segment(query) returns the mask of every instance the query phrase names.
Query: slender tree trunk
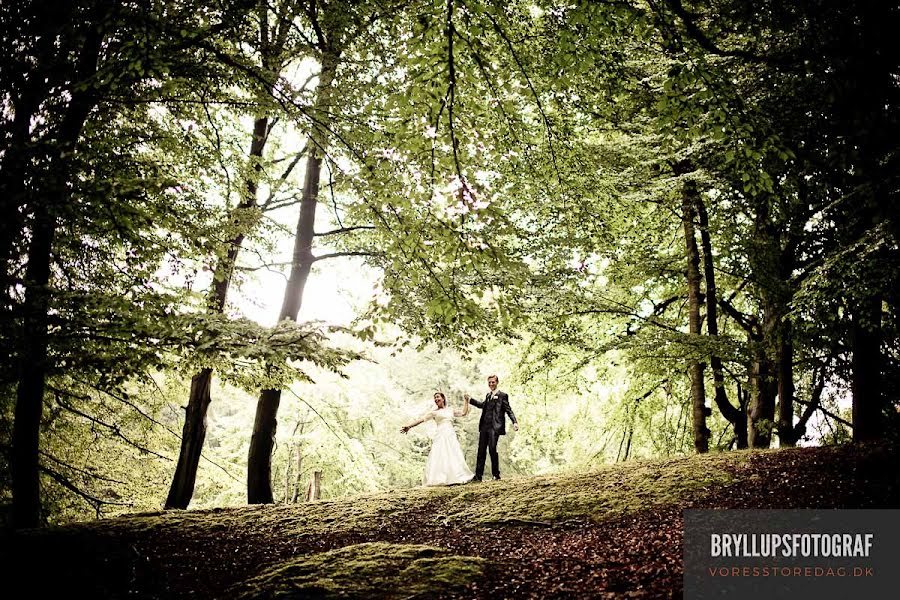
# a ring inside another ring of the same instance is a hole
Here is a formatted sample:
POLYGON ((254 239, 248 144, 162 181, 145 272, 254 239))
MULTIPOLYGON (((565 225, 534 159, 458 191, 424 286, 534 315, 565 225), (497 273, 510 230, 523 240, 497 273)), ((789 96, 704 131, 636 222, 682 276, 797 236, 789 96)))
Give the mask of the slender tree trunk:
POLYGON ((177 508, 186 509, 191 498, 195 484, 198 467, 206 434, 206 416, 211 397, 210 391, 212 379, 212 369, 207 368, 194 375, 192 379, 189 401, 186 411, 182 437, 182 443, 176 470, 165 505, 166 509, 177 508))
POLYGON ((779 307, 767 297, 763 299, 763 319, 761 330, 750 343, 754 356, 751 371, 751 396, 748 414, 749 420, 748 438, 750 448, 770 448, 773 431, 776 425, 775 420, 776 397, 778 389, 777 382, 777 362, 770 357, 770 347, 776 343, 779 326, 779 307))
MULTIPOLYGON (((178 461, 165 505, 167 509, 187 509, 192 497, 206 433, 206 420, 208 408, 211 401, 212 369, 207 368, 193 375, 184 422, 181 445, 178 461)), ((207 304, 209 313, 223 313, 234 269, 247 229, 253 226, 247 224, 246 213, 257 206, 257 182, 262 170, 261 161, 265 147, 269 118, 264 116, 255 120, 249 157, 253 167, 245 183, 246 189, 242 201, 232 212, 231 223, 240 229, 228 243, 225 255, 219 260, 214 271, 213 285, 207 304)))
MULTIPOLYGON (((54 158, 50 163, 51 183, 47 188, 47 198, 34 202, 32 237, 28 253, 23 311, 23 340, 27 341, 22 349, 20 378, 17 386, 11 467, 13 499, 12 514, 13 527, 37 527, 42 523, 39 468, 40 426, 48 369, 48 311, 50 307, 50 270, 57 219, 56 209, 70 205, 70 181, 69 156, 74 152, 87 118, 96 103, 91 88, 73 93, 59 129, 58 144, 54 149, 54 158)), ((97 26, 88 26, 79 54, 77 71, 79 81, 85 81, 96 73, 103 36, 97 26)))
POLYGON ((799 418, 793 429, 792 438, 795 444, 805 435, 807 423, 811 417, 820 406, 825 384, 826 374, 824 365, 818 375, 814 369, 812 377, 814 383, 809 402, 807 403, 802 415, 799 418))
MULTIPOLYGON (((314 259, 312 248, 324 143, 327 137, 326 115, 338 58, 330 53, 325 53, 322 60, 322 67, 314 114, 320 121, 313 127, 308 145, 309 149, 306 166, 305 179, 296 231, 291 270, 278 322, 288 319, 295 322, 302 304, 304 291, 314 259)), ((266 389, 260 392, 248 458, 248 500, 250 504, 273 503, 271 476, 271 459, 277 427, 277 414, 280 403, 281 389, 266 389)))
MULTIPOLYGON (((701 334, 700 306, 700 289, 699 254, 696 242, 694 228, 696 188, 692 182, 688 182, 683 193, 682 216, 686 246, 688 299, 689 307, 689 332, 696 337, 701 334)), ((703 365, 698 359, 692 359, 689 368, 691 387, 692 421, 695 452, 704 453, 708 451, 710 432, 706 425, 706 420, 709 410, 705 403, 705 390, 703 376, 703 365)))
MULTIPOLYGON (((265 114, 255 118, 249 153, 249 170, 244 183, 245 191, 241 201, 230 215, 230 224, 233 237, 228 240, 224 256, 220 257, 214 270, 213 284, 207 303, 207 310, 214 314, 223 314, 235 266, 246 234, 255 228, 256 221, 247 219, 249 213, 258 208, 258 183, 263 171, 262 159, 268 139, 270 120, 265 114)), ((205 442, 207 410, 211 400, 210 393, 213 373, 211 369, 205 369, 194 375, 187 407, 180 454, 165 508, 187 508, 191 499, 202 449, 205 442)), ((293 20, 293 10, 287 2, 276 8, 278 25, 271 30, 269 21, 270 3, 261 0, 258 4, 259 30, 259 45, 262 69, 273 75, 273 84, 283 67, 280 55, 293 20)))
MULTIPOLYGON (((314 260, 312 253, 313 235, 321 166, 320 150, 312 143, 307 161, 306 176, 295 240, 292 267, 284 298, 279 320, 296 320, 302 303, 304 289, 314 260)), ((248 502, 253 504, 274 502, 271 485, 271 458, 277 426, 277 413, 280 403, 281 389, 264 389, 259 397, 248 459, 248 502)))
POLYGON ((852 403, 853 438, 856 443, 880 439, 883 435, 883 429, 881 371, 881 296, 871 295, 863 300, 852 315, 852 370, 851 381, 852 403))
POLYGON ((296 475, 293 484, 293 492, 289 503, 294 504, 298 501, 302 477, 303 451, 302 444, 298 444, 298 449, 296 461, 296 475))
MULTIPOLYGON (((708 222, 708 216, 706 208, 701 196, 697 194, 696 203, 704 261, 704 271, 706 287, 706 319, 708 336, 714 339, 718 337, 717 303, 718 302, 714 266, 708 222)), ((730 403, 725 387, 724 372, 721 358, 714 353, 710 357, 710 363, 713 373, 713 378, 715 387, 714 400, 721 414, 731 424, 734 431, 737 448, 743 449, 748 447, 748 433, 746 416, 740 408, 736 408, 730 403)))
POLYGON ((322 471, 314 471, 313 478, 308 485, 306 501, 309 502, 319 500, 320 496, 321 483, 322 475, 322 471))
POLYGON ((288 449, 287 458, 285 462, 284 481, 283 503, 288 504, 291 496, 291 486, 293 470, 294 443, 291 443, 288 449))
POLYGON ((632 424, 629 428, 627 441, 625 450, 624 459, 622 460, 627 461, 630 454, 630 450, 632 445, 633 433, 634 429, 632 424))
POLYGON ((303 458, 303 443, 302 436, 307 422, 299 419, 292 434, 292 439, 296 439, 296 443, 291 445, 292 452, 289 455, 288 460, 289 466, 287 472, 285 486, 285 502, 292 504, 296 503, 299 496, 299 491, 301 483, 303 458), (296 464, 292 463, 294 457, 293 450, 296 446, 296 464), (296 470, 295 476, 291 469, 292 465, 296 470), (299 431, 300 438, 296 438, 299 431))

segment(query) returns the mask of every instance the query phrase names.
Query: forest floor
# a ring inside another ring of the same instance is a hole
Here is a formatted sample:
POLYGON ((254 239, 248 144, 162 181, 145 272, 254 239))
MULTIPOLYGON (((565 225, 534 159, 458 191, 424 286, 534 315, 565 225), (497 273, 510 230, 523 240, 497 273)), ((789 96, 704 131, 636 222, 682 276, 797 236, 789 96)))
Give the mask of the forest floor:
POLYGON ((682 596, 682 510, 694 508, 900 508, 900 456, 896 449, 850 445, 840 447, 735 452, 611 465, 580 474, 533 477, 438 488, 418 488, 296 505, 159 512, 19 533, 3 540, 0 563, 11 568, 12 580, 5 577, 5 590, 29 590, 23 597, 83 596, 91 598, 665 598, 682 596))

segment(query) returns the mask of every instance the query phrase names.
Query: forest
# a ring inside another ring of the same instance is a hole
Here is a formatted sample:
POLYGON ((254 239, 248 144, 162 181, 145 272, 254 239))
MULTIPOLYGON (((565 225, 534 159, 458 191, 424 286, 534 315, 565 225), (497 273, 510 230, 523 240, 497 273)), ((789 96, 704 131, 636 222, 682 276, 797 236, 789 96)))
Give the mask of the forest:
MULTIPOLYGON (((296 503, 419 486, 430 443, 427 426, 403 437, 400 427, 432 409, 435 391, 459 409, 465 395, 484 396, 487 376, 497 374, 521 425, 499 443, 505 479, 578 472, 609 463, 741 450, 896 441, 900 432, 900 223, 900 44, 900 6, 896 2, 684 0, 19 0, 0 4, 0 340, 0 524, 19 530, 154 510, 296 503)), ((458 420, 458 437, 471 463, 479 440, 478 416, 458 420)))

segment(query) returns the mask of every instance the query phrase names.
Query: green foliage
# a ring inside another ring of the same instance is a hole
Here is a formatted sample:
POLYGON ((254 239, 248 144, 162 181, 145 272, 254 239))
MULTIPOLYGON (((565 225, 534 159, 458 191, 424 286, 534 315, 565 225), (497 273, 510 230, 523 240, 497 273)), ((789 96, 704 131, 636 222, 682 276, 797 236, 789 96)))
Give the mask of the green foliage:
MULTIPOLYGON (((749 10, 744 3, 510 2, 319 3, 311 13, 289 3, 156 1, 146 4, 74 2, 45 19, 35 2, 2 7, 4 56, 1 173, 3 282, 0 400, 4 500, 16 389, 29 339, 29 298, 47 292, 48 345, 42 457, 53 518, 67 519, 87 506, 99 513, 152 506, 156 495, 138 481, 160 483, 176 444, 187 377, 208 367, 219 376, 209 439, 216 464, 198 483, 198 504, 239 503, 248 424, 245 393, 264 388, 288 389, 272 470, 285 501, 313 470, 325 471, 325 496, 413 485, 429 448, 427 438, 393 439, 401 421, 427 409, 432 391, 474 394, 486 371, 500 371, 524 427, 502 443, 502 460, 513 474, 547 473, 635 457, 676 455, 690 449, 687 364, 721 360, 728 401, 741 412, 762 383, 753 378, 754 364, 772 366, 789 345, 797 400, 809 401, 827 383, 813 438, 844 441, 855 328, 876 332, 885 413, 896 407, 898 376, 896 177, 897 59, 888 32, 897 15, 874 5, 804 2, 749 10), (303 186, 301 138, 324 157, 318 213, 341 234, 317 235, 314 255, 359 255, 378 275, 372 302, 354 327, 355 341, 340 327, 286 321, 268 329, 244 317, 233 294, 221 313, 209 310, 211 288, 228 280, 237 291, 258 269, 289 266, 276 255, 303 186), (718 334, 694 334, 688 334, 682 201, 686 190, 695 190, 709 221, 694 226, 711 244, 702 275, 715 275, 718 334), (28 280, 35 231, 45 215, 55 225, 47 290, 28 280), (395 327, 419 350, 390 358, 375 340, 395 327), (255 123, 265 125, 266 149, 248 159, 255 123), (95 73, 82 62, 95 34, 101 36, 95 73), (238 244, 243 249, 232 276, 228 258, 238 244)), ((709 423, 717 447, 733 445, 728 424, 718 412, 709 423)), ((474 452, 475 418, 459 426, 464 449, 474 452)), ((705 369, 706 389, 714 390, 712 368, 705 369)))

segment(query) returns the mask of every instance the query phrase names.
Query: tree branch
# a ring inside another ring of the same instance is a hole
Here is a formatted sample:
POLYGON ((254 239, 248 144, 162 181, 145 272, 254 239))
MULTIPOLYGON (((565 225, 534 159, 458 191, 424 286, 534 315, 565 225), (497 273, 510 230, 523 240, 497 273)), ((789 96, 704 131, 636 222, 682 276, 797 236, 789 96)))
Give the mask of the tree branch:
POLYGON ((770 57, 758 55, 746 50, 726 50, 719 47, 699 28, 692 14, 685 9, 681 0, 667 0, 667 3, 683 24, 689 36, 694 40, 705 50, 718 56, 740 58, 751 62, 786 66, 792 63, 783 57, 770 57))
POLYGON ((557 158, 553 143, 553 130, 540 98, 527 71, 518 56, 511 40, 492 14, 487 13, 488 18, 498 35, 504 40, 513 59, 523 76, 531 93, 535 100, 539 112, 543 120, 546 131, 550 155, 558 183, 562 183, 562 179, 557 162, 557 158))
MULTIPOLYGON (((816 409, 820 411, 827 416, 843 424, 848 427, 853 428, 853 424, 852 423, 833 413, 821 406, 817 406, 816 409)), ((795 401, 805 406, 808 406, 812 404, 812 402, 808 402, 798 398, 795 398, 795 401)))
POLYGON ((807 423, 816 409, 820 408, 822 395, 824 390, 825 382, 825 369, 823 368, 811 395, 811 399, 800 418, 793 428, 794 435, 798 440, 805 432, 807 423))
POLYGON ((719 299, 718 304, 721 309, 733 319, 746 331, 751 334, 755 333, 755 328, 752 319, 743 313, 739 311, 727 300, 723 299, 719 299))
POLYGON ((123 485, 127 485, 125 482, 100 475, 72 465, 61 460, 42 450, 39 450, 40 455, 63 467, 92 478, 107 482, 123 485))
POLYGON ((362 257, 383 256, 383 253, 362 251, 348 251, 344 252, 337 252, 316 256, 313 258, 313 262, 317 262, 323 260, 340 257, 353 257, 355 256, 362 257))
POLYGON ((45 465, 41 464, 39 469, 59 484, 91 504, 99 516, 100 508, 103 505, 129 506, 133 506, 133 503, 125 502, 119 502, 98 498, 80 489, 67 478, 61 474, 54 471, 45 465))
POLYGON ((308 145, 305 145, 301 150, 294 155, 291 161, 279 177, 276 184, 271 186, 268 197, 260 206, 260 211, 265 211, 269 209, 275 198, 277 192, 286 181, 298 163, 307 154, 308 145))
POLYGON ((359 230, 373 230, 378 229, 374 226, 368 225, 362 225, 358 226, 353 226, 343 227, 319 233, 314 233, 314 236, 321 237, 338 234, 341 234, 359 230))
POLYGON ((112 432, 115 436, 120 438, 128 444, 142 452, 150 454, 171 462, 172 459, 147 448, 131 440, 123 434, 118 426, 107 423, 95 417, 77 409, 61 400, 60 394, 56 393, 56 401, 59 406, 72 413, 78 415, 107 429, 112 432))

